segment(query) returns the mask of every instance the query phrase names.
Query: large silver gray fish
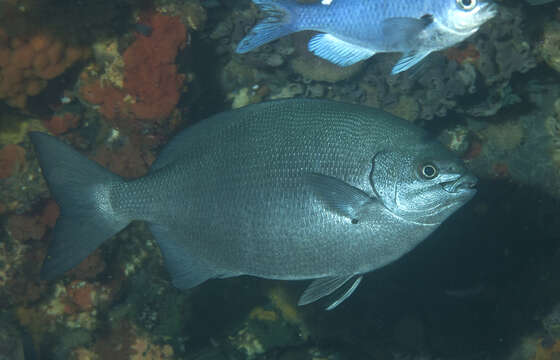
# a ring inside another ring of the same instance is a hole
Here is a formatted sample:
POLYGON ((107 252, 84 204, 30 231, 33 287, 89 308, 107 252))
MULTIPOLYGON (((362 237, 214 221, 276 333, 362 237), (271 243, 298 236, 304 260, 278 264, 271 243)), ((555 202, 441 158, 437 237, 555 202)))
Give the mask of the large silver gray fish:
POLYGON ((193 287, 209 279, 249 275, 272 279, 315 279, 300 299, 299 304, 310 303, 341 288, 342 296, 328 307, 333 308, 350 295, 364 274, 394 261, 418 245, 448 217, 475 195, 476 178, 467 171, 460 160, 413 124, 376 109, 328 101, 296 99, 263 103, 216 115, 183 131, 164 148, 146 176, 128 181, 110 172, 53 137, 36 132, 30 134, 45 177, 61 212, 42 272, 44 278, 51 279, 76 265, 103 242, 135 220, 146 220, 160 247, 174 284, 181 289, 193 287))
POLYGON ((449 47, 462 41, 476 32, 480 26, 496 15, 495 5, 488 0, 325 0, 312 4, 301 4, 293 0, 252 0, 264 13, 264 17, 237 46, 237 53, 245 53, 264 44, 289 34, 305 30, 312 30, 322 32, 311 39, 308 46, 310 51, 322 58, 341 66, 348 66, 382 52, 402 52, 403 56, 393 68, 393 74, 404 71, 415 65, 432 52, 449 47))

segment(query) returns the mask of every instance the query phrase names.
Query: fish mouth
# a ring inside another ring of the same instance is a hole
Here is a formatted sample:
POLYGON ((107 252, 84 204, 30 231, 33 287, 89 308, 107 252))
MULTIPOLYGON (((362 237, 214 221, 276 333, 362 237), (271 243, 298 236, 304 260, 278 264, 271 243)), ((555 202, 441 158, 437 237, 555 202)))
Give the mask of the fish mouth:
POLYGON ((472 192, 476 192, 475 187, 478 181, 478 180, 474 175, 470 174, 463 174, 458 178, 452 181, 445 182, 441 184, 442 188, 449 193, 459 193, 472 192))
POLYGON ((480 4, 480 9, 478 12, 478 16, 480 16, 484 22, 496 16, 497 15, 498 7, 495 3, 487 2, 485 3, 480 4))

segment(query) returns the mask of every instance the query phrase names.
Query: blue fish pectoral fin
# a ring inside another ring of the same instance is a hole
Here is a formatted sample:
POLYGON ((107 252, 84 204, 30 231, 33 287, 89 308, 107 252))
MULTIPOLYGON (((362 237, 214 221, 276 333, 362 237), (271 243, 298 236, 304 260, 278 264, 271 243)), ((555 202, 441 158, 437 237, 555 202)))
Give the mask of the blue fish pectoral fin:
POLYGON ((194 287, 212 278, 223 277, 227 277, 214 268, 206 262, 191 255, 183 244, 185 241, 185 237, 183 233, 174 231, 165 226, 154 224, 150 224, 150 229, 156 240, 161 250, 167 270, 169 271, 174 286, 181 289, 185 289, 194 287))
POLYGON ((335 64, 343 67, 352 65, 358 62, 366 59, 374 55, 375 51, 352 44, 339 39, 331 34, 321 33, 312 37, 308 45, 308 49, 316 55, 335 64))
POLYGON ((299 5, 294 0, 252 0, 264 14, 264 18, 240 41, 235 51, 241 54, 246 53, 262 45, 290 34, 298 31, 295 25, 294 13, 293 8, 299 5))
POLYGON ((403 55, 395 65, 392 70, 392 74, 394 75, 407 70, 417 64, 430 54, 430 51, 421 51, 419 52, 410 52, 403 55))
POLYGON ((356 222, 366 215, 371 206, 376 203, 376 199, 372 198, 365 192, 337 178, 316 173, 310 173, 305 176, 306 183, 309 184, 313 192, 326 204, 328 208, 356 222))
POLYGON ((430 15, 425 15, 420 18, 398 17, 388 18, 382 21, 382 26, 383 40, 388 48, 414 48, 419 34, 428 26, 433 22, 433 17, 430 15))
POLYGON ((397 63, 392 70, 393 75, 404 71, 412 67, 428 55, 432 51, 422 51, 412 50, 418 48, 419 34, 431 24, 433 23, 433 18, 429 13, 419 18, 396 17, 385 19, 382 25, 383 36, 386 47, 397 49, 410 49, 397 63))
POLYGON ((339 297, 326 308, 326 310, 332 310, 345 300, 355 291, 362 279, 362 275, 349 275, 351 276, 332 277, 322 278, 314 280, 306 289, 298 301, 298 306, 306 305, 316 301, 324 297, 332 294, 337 290, 341 288, 346 284, 350 285, 346 288, 340 297, 339 297))

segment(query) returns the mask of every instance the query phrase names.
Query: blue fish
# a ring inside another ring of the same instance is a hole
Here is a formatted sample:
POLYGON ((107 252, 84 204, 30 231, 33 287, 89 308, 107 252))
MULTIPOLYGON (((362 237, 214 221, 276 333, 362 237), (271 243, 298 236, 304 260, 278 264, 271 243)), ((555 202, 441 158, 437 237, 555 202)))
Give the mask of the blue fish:
POLYGON ((252 0, 264 12, 264 17, 238 45, 236 52, 245 53, 264 44, 293 33, 305 30, 312 30, 321 32, 312 37, 308 45, 309 50, 318 56, 340 66, 348 66, 371 57, 376 53, 391 52, 400 52, 404 54, 392 70, 393 75, 402 72, 418 63, 432 52, 449 47, 462 41, 476 32, 482 24, 496 15, 496 5, 486 0, 325 0, 312 4, 301 4, 293 0, 252 0))

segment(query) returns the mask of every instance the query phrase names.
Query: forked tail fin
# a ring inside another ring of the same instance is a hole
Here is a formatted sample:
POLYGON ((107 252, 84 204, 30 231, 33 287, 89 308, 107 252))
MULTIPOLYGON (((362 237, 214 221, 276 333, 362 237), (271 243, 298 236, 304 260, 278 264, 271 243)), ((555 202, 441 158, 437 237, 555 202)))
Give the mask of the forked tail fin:
POLYGON ((41 277, 48 280, 52 279, 70 269, 79 263, 98 247, 101 243, 127 226, 130 220, 119 217, 113 210, 109 196, 112 189, 124 184, 124 180, 96 163, 90 160, 71 147, 52 136, 38 132, 31 132, 29 135, 36 151, 43 174, 48 184, 52 195, 60 208, 60 214, 53 231, 53 238, 41 271, 41 277))
POLYGON ((296 0, 252 0, 264 14, 264 18, 241 40, 237 47, 236 52, 241 54, 246 53, 262 45, 297 31, 295 24, 295 8, 301 5, 296 3, 296 0))

